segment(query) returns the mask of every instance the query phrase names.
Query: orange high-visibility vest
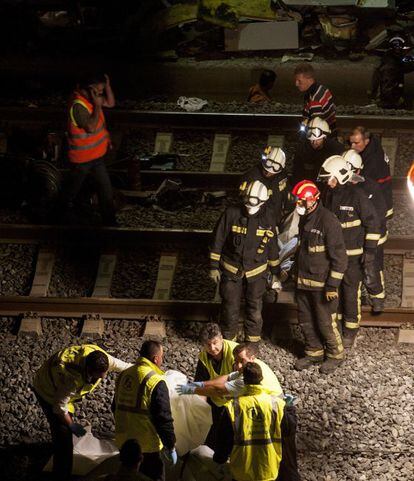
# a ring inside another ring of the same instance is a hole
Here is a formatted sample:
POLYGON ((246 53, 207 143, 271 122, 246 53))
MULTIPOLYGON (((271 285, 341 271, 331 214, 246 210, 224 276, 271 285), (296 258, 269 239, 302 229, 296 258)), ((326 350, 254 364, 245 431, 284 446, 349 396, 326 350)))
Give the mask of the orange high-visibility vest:
POLYGON ((75 105, 79 104, 83 106, 92 114, 94 107, 87 99, 78 92, 75 91, 69 105, 68 128, 68 156, 70 161, 74 163, 83 163, 97 159, 105 155, 107 151, 109 142, 109 134, 106 128, 104 113, 101 111, 95 131, 90 133, 77 125, 73 111, 75 105))

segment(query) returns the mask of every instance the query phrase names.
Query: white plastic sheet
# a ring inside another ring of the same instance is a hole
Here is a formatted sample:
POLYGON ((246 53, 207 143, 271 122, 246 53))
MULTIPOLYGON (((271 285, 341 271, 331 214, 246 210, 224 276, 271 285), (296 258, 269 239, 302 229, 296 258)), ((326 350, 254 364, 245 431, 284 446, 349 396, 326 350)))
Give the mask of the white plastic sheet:
POLYGON ((207 446, 203 445, 191 451, 190 455, 187 460, 184 468, 182 474, 180 481, 226 481, 231 479, 229 465, 227 464, 222 468, 224 472, 219 472, 217 464, 213 460, 213 456, 214 452, 207 446))
POLYGON ((193 112, 197 111, 202 110, 203 107, 208 104, 208 101, 203 99, 192 97, 188 97, 180 96, 177 101, 177 105, 179 106, 188 112, 193 112))
POLYGON ((178 371, 170 370, 164 374, 169 391, 172 415, 174 420, 174 427, 177 440, 176 445, 177 453, 181 456, 204 443, 206 437, 212 424, 212 418, 211 409, 207 402, 203 397, 196 395, 186 395, 180 396, 176 393, 175 388, 178 384, 187 384, 187 377, 178 371))

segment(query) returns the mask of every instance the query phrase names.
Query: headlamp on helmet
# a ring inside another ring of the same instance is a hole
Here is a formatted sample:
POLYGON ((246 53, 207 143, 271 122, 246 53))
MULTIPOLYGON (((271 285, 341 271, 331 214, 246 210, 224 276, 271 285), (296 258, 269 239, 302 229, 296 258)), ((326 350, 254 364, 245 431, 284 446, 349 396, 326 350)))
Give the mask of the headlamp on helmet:
POLYGON ((335 177, 339 184, 343 185, 350 181, 353 176, 353 172, 350 166, 342 156, 338 155, 334 155, 325 160, 320 169, 317 181, 328 182, 335 177))
POLYGON ((263 169, 272 174, 276 174, 280 172, 285 168, 286 162, 286 156, 284 152, 281 148, 277 147, 267 146, 264 151, 262 155, 262 163, 263 169))

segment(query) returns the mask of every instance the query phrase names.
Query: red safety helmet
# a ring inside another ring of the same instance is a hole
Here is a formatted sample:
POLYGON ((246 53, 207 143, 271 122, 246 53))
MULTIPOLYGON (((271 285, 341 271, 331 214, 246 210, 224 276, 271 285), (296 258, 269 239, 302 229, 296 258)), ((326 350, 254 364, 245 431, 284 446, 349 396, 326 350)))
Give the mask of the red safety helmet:
POLYGON ((309 180, 303 180, 296 184, 293 189, 292 193, 297 199, 304 200, 314 201, 318 200, 319 196, 320 196, 320 192, 315 183, 309 180))

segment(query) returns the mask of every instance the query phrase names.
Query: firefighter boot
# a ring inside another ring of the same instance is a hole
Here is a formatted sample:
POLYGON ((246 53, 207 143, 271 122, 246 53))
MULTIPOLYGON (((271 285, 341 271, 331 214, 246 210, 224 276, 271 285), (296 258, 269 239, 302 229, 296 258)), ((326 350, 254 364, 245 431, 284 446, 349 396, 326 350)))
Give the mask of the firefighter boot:
POLYGON ((356 338, 358 330, 356 329, 352 329, 344 328, 343 335, 343 346, 346 350, 352 347, 356 338))
POLYGON ((384 306, 384 299, 376 298, 371 298, 371 306, 372 314, 377 315, 381 314, 383 312, 384 306))
POLYGON ((295 370, 300 371, 307 369, 315 365, 323 362, 323 357, 318 357, 306 356, 297 360, 294 366, 295 370))
POLYGON ((343 361, 343 359, 341 359, 327 358, 322 364, 320 367, 320 370, 319 370, 321 374, 329 374, 333 372, 343 361))

